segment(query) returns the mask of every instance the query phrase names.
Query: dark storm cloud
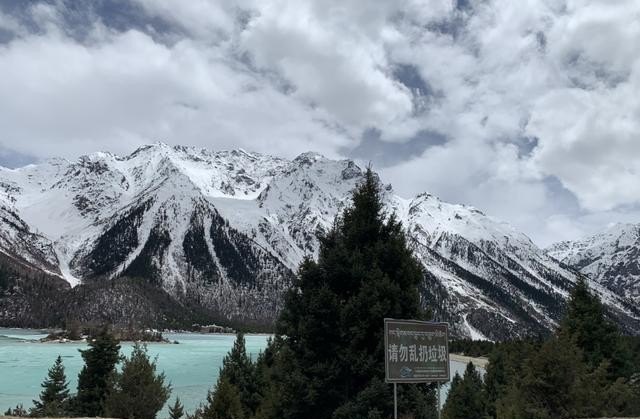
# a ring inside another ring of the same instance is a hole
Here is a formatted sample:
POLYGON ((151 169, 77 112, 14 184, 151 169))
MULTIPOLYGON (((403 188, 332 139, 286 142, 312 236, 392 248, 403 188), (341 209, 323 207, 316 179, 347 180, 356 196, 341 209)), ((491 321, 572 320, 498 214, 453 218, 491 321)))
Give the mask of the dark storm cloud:
MULTIPOLYGON (((404 85, 411 91, 413 98, 413 115, 418 116, 427 112, 434 103, 443 96, 443 93, 435 91, 421 76, 417 67, 410 64, 399 63, 394 65, 393 75, 395 79, 404 85)), ((424 132, 419 132, 414 137, 426 136, 424 132)), ((412 138, 408 142, 416 141, 418 139, 412 138)))
MULTIPOLYGON (((38 8, 49 8, 54 11, 58 26, 66 35, 79 42, 89 42, 96 25, 101 23, 106 29, 122 32, 130 30, 136 30, 147 34, 159 42, 175 42, 184 32, 161 17, 149 15, 141 5, 128 0, 94 0, 90 1, 56 0, 28 1, 20 0, 6 0, 0 3, 0 11, 15 18, 26 34, 44 34, 47 30, 47 24, 52 22, 42 18, 42 14, 36 12, 38 8)), ((6 40, 14 39, 17 34, 13 33, 11 37, 6 37, 6 40)))
POLYGON ((566 188, 558 178, 554 176, 548 176, 543 179, 543 182, 548 192, 548 197, 554 212, 562 212, 568 215, 579 216, 586 214, 586 212, 581 208, 579 203, 574 194, 566 188))
POLYGON ((0 44, 7 43, 9 42, 15 38, 15 34, 11 31, 6 29, 0 28, 0 44))
POLYGON ((527 159, 531 157, 536 147, 538 146, 539 140, 538 138, 529 136, 523 136, 513 139, 507 139, 506 142, 513 145, 517 148, 518 158, 523 159, 527 159))
POLYGON ((417 67, 409 64, 397 64, 394 69, 393 74, 396 79, 410 89, 417 91, 419 95, 424 96, 432 95, 434 92, 424 79, 421 76, 417 67))
POLYGON ((350 150, 345 149, 343 152, 352 158, 371 163, 376 167, 382 168, 392 166, 404 161, 420 156, 430 147, 442 145, 446 143, 446 137, 439 133, 426 130, 421 130, 405 142, 399 143, 390 143, 381 140, 381 131, 374 129, 367 129, 363 134, 362 139, 358 146, 350 150))
POLYGON ((473 8, 472 0, 455 0, 455 5, 458 10, 469 10, 473 8))

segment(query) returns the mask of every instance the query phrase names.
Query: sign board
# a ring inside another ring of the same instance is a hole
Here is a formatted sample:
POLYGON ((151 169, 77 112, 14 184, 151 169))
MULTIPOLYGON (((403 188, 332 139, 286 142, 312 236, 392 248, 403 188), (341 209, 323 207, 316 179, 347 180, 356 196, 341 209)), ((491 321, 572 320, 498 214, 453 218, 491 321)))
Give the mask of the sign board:
POLYGON ((385 381, 391 383, 406 383, 445 382, 450 380, 450 371, 448 341, 448 323, 439 323, 411 320, 384 319, 385 359, 385 381))

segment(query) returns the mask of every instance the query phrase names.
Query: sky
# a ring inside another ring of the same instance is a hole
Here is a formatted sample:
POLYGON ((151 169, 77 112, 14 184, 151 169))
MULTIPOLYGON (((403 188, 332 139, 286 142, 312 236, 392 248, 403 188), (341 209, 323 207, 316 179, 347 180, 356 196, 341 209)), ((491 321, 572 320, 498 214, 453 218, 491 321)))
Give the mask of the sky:
POLYGON ((373 167, 404 198, 427 191, 446 201, 471 205, 513 224, 541 246, 598 232, 617 222, 640 222, 640 4, 637 0, 403 0, 376 2, 365 0, 94 0, 0 0, 0 164, 12 168, 56 156, 73 159, 98 150, 124 154, 151 142, 200 146, 214 150, 239 148, 290 158, 307 151, 317 151, 331 158, 350 158, 373 167))

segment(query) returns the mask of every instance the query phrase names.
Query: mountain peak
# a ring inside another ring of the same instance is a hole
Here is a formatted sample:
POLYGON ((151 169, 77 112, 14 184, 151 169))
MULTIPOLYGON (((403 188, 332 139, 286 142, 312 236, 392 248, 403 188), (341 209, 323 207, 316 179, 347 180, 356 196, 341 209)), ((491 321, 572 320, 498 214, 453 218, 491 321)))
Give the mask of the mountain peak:
POLYGON ((293 161, 299 164, 304 164, 309 165, 322 160, 328 160, 321 154, 316 152, 308 151, 310 152, 306 152, 302 153, 296 157, 293 161))
POLYGON ((640 224, 618 223, 601 232, 579 240, 558 242, 552 245, 546 249, 547 253, 558 260, 574 268, 606 288, 624 297, 640 303, 640 224))

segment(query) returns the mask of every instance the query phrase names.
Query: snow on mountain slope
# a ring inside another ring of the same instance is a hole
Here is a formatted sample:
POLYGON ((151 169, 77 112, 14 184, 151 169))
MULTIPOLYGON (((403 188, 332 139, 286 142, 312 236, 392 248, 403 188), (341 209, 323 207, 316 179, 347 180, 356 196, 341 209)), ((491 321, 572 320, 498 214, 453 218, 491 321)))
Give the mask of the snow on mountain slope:
POLYGON ((18 215, 15 210, 10 207, 0 204, 0 252, 20 265, 26 268, 35 268, 54 275, 60 275, 59 266, 59 262, 57 258, 51 241, 39 234, 33 232, 30 228, 18 215))
MULTIPOLYGON (((41 270, 63 276, 71 283, 99 284, 120 276, 140 278, 171 295, 183 304, 203 308, 223 318, 267 324, 274 319, 295 270, 304 257, 318 254, 318 235, 326 231, 350 199, 350 193, 364 174, 352 160, 333 161, 315 153, 305 153, 291 161, 241 150, 214 152, 202 149, 154 144, 123 157, 107 153, 94 153, 72 162, 56 159, 18 169, 0 169, 0 197, 1 209, 0 249, 13 252, 41 270)), ((439 319, 450 320, 459 336, 483 335, 493 339, 545 332, 552 329, 561 315, 567 294, 577 275, 547 255, 521 233, 471 207, 445 203, 426 193, 409 200, 397 197, 388 185, 383 193, 388 210, 396 212, 406 228, 416 255, 426 269, 423 297, 439 319)), ((596 289, 624 326, 632 330, 640 331, 640 314, 627 307, 623 298, 601 287, 596 289)))
MULTIPOLYGON (((414 244, 416 254, 423 264, 438 280, 446 291, 449 300, 442 310, 455 325, 466 324, 471 336, 475 330, 491 338, 502 338, 507 336, 542 333, 553 328, 563 313, 564 303, 576 278, 576 273, 559 264, 531 242, 529 238, 508 224, 487 216, 473 207, 446 203, 429 194, 422 194, 411 200, 393 198, 390 206, 400 215, 414 244)), ((627 302, 594 283, 594 289, 624 323, 637 327, 638 313, 627 308, 627 302)))
POLYGON ((558 260, 579 271, 604 287, 620 296, 633 300, 636 304, 640 303, 640 224, 617 224, 603 232, 581 240, 560 242, 549 247, 547 253, 558 260))

